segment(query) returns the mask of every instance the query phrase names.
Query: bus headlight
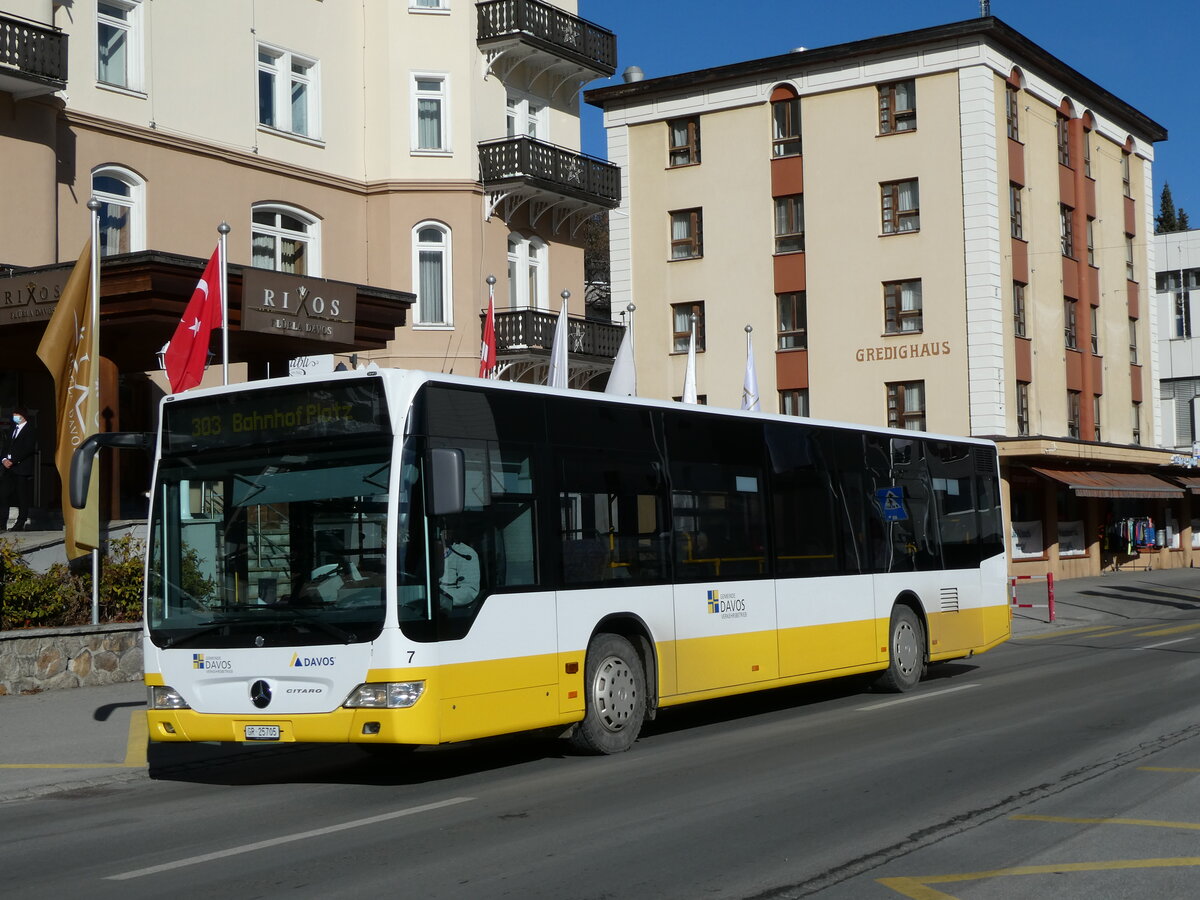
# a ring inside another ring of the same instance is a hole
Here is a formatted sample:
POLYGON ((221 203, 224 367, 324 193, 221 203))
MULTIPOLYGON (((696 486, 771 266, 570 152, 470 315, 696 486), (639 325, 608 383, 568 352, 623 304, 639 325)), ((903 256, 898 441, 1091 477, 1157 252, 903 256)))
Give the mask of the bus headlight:
POLYGON ((344 702, 343 706, 349 708, 386 708, 391 709, 412 707, 421 697, 425 688, 425 681, 407 682, 367 683, 358 686, 344 702))
POLYGON ((152 710, 190 709, 190 705, 186 702, 177 690, 169 686, 150 686, 149 691, 148 706, 152 710))

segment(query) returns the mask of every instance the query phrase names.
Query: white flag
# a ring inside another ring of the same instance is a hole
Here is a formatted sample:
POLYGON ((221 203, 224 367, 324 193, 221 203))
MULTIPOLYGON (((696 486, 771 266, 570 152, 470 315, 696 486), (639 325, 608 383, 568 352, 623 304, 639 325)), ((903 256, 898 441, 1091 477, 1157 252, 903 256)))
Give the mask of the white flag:
POLYGON ((547 381, 548 386, 562 388, 568 388, 568 362, 567 343, 569 326, 566 301, 564 300, 556 326, 553 341, 547 381))
POLYGON ((747 335, 747 357, 742 396, 741 409, 751 411, 760 411, 760 402, 752 344, 752 339, 748 330, 747 335))
POLYGON ((605 391, 606 393, 624 396, 636 396, 636 373, 632 345, 630 337, 630 330, 627 326, 614 361, 605 391))
POLYGON ((683 403, 698 404, 696 385, 696 356, 695 323, 693 322, 691 328, 682 398, 683 403))

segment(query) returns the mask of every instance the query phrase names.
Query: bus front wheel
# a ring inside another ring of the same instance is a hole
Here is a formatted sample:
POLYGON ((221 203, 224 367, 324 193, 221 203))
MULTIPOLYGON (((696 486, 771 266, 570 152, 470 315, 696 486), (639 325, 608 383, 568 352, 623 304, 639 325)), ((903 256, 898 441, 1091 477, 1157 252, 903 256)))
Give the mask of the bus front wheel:
POLYGON ((632 644, 626 638, 613 634, 597 634, 588 645, 585 667, 585 716, 569 738, 576 749, 592 754, 615 754, 630 749, 638 737, 646 714, 646 679, 642 663, 632 644))
POLYGON ((926 662, 924 629, 917 615, 908 606, 898 605, 892 611, 889 630, 889 665, 880 680, 880 686, 887 690, 902 692, 910 690, 917 685, 925 673, 926 662))

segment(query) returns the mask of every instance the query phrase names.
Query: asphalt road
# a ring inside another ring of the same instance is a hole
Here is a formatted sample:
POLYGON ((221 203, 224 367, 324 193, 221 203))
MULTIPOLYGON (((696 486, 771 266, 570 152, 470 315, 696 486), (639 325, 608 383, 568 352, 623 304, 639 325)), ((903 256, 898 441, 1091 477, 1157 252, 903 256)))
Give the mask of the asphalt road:
POLYGON ((391 895, 426 898, 773 898, 815 896, 826 898, 1190 897, 1200 893, 1200 722, 1200 604, 1161 595, 1125 616, 1031 633, 974 660, 941 665, 914 693, 899 696, 865 691, 862 681, 824 683, 664 712, 630 753, 608 758, 573 757, 556 741, 524 736, 373 758, 344 747, 268 748, 151 746, 149 778, 112 778, 0 804, 5 893, 26 899, 87 892, 88 898, 160 896, 167 890, 244 898, 391 895))

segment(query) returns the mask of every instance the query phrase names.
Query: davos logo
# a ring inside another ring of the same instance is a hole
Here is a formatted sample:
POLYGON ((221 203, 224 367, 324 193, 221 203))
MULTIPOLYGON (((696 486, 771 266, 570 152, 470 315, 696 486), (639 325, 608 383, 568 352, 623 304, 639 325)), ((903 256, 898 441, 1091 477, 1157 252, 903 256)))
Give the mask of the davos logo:
POLYGON ((232 661, 219 657, 207 656, 201 653, 195 653, 193 657, 192 665, 194 670, 213 671, 222 671, 229 672, 233 670, 232 661))
POLYGON ((736 593, 723 593, 711 588, 707 593, 707 609, 709 614, 721 614, 727 617, 732 615, 744 617, 746 613, 746 600, 738 597, 736 593))
POLYGON ((302 668, 319 667, 330 667, 336 665, 336 658, 331 656, 302 656, 295 652, 288 667, 302 668))

